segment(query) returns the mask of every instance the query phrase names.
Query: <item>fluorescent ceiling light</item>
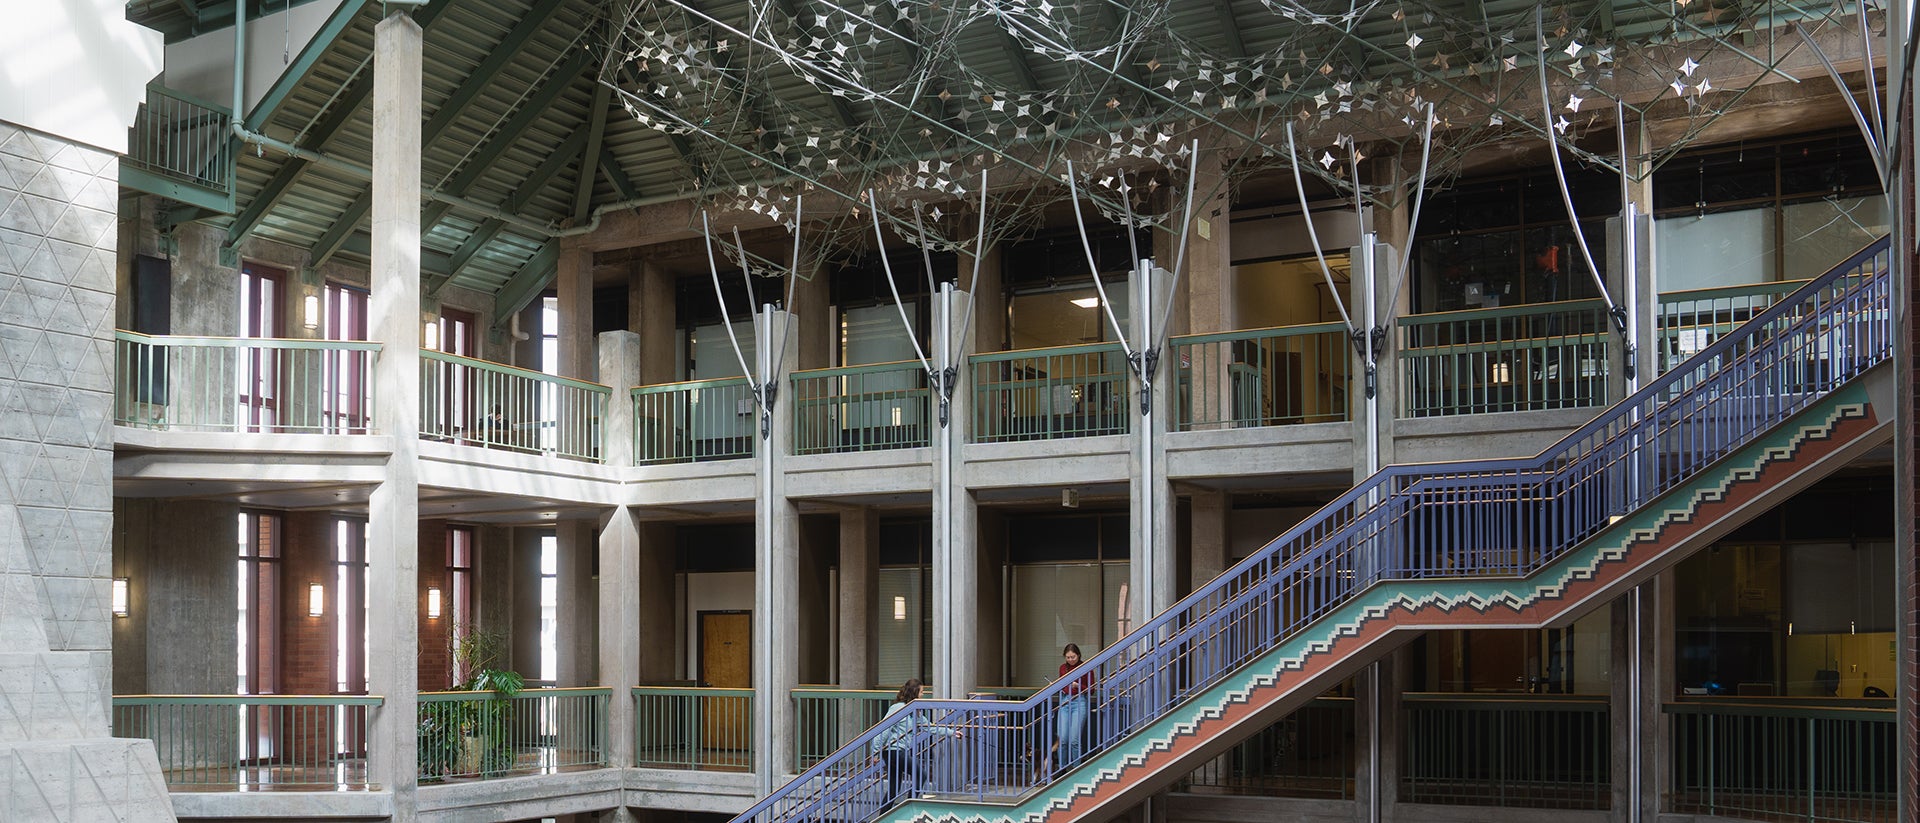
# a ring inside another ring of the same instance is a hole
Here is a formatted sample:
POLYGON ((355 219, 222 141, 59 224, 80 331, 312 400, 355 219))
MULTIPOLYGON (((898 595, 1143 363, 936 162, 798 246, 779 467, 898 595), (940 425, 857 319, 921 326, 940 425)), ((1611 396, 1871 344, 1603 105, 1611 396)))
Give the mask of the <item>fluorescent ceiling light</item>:
POLYGON ((1099 305, 1099 299, 1096 297, 1086 297, 1070 300, 1072 304, 1081 308, 1094 308, 1099 305))

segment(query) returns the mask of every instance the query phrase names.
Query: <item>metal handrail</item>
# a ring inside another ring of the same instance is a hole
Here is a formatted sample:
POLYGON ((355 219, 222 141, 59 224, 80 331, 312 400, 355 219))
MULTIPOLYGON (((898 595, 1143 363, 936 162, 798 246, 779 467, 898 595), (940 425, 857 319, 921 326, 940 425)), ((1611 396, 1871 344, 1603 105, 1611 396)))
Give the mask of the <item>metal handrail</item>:
MULTIPOLYGON (((1100 684, 1092 695, 1106 710, 1133 701, 1121 717, 1095 735, 1092 752, 1102 751, 1291 637, 1348 605, 1376 584, 1442 573, 1458 577, 1462 557, 1482 576, 1523 577, 1553 562, 1627 513, 1695 479, 1709 466, 1890 356, 1892 350, 1889 242, 1883 238, 1757 316, 1738 332, 1722 338, 1535 456, 1383 469, 1088 661, 1082 668, 1100 684), (1639 461, 1640 450, 1680 431, 1704 435, 1685 461, 1639 461), (1444 531, 1446 512, 1426 508, 1428 502, 1472 502, 1485 528, 1444 531), (1443 534, 1454 540, 1443 552, 1400 544, 1401 530, 1443 534), (1691 417, 1703 408, 1752 400, 1718 416, 1711 431, 1691 417), (1526 553, 1501 547, 1502 540, 1523 533, 1535 541, 1526 553), (1793 371, 1795 365, 1817 354, 1828 359, 1818 374, 1793 371), (1540 515, 1540 501, 1518 502, 1524 494, 1547 494, 1552 517, 1540 515), (1522 507, 1537 519, 1522 523, 1522 507), (1735 412, 1747 428, 1730 425, 1735 412), (1248 635, 1217 643, 1238 630, 1248 635)), ((916 701, 903 719, 869 730, 736 818, 737 822, 829 816, 862 819, 897 800, 866 751, 883 729, 908 721, 938 730, 1023 721, 1042 723, 1081 695, 1063 691, 1082 679, 1071 672, 1046 689, 1022 701, 916 701)), ((1054 780, 1041 774, 1035 783, 993 785, 994 774, 983 769, 958 778, 969 798, 1016 797, 1054 780)), ((911 745, 927 751, 949 738, 935 733, 911 745)))
POLYGON ((1266 327, 1230 331, 1171 336, 1168 341, 1175 346, 1186 346, 1217 342, 1232 342, 1277 337, 1310 336, 1334 332, 1345 333, 1347 327, 1337 322, 1266 327))

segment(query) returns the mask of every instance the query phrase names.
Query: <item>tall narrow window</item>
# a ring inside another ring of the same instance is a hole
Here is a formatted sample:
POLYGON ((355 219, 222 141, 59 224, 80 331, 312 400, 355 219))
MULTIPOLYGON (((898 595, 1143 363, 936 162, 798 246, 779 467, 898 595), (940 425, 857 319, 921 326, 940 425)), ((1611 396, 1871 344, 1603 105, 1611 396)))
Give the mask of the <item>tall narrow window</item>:
MULTIPOLYGON (((274 350, 254 346, 243 349, 236 373, 238 384, 238 420, 250 431, 270 430, 277 422, 277 382, 279 369, 274 350)), ((249 263, 242 266, 239 313, 241 337, 262 339, 282 336, 279 298, 285 272, 249 263)))
MULTIPOLYGON (((438 396, 438 413, 443 426, 464 426, 477 419, 474 413, 475 389, 470 370, 465 368, 445 368, 438 370, 440 385, 423 387, 423 392, 433 392, 428 397, 438 396)), ((474 358, 478 355, 476 331, 477 323, 473 313, 444 308, 428 334, 427 347, 444 353, 461 357, 474 358)))
MULTIPOLYGON (((474 547, 474 531, 470 527, 454 526, 447 529, 446 576, 449 588, 444 615, 449 618, 453 637, 457 640, 469 629, 475 618, 472 608, 475 558, 474 547)), ((465 672, 455 672, 456 677, 463 676, 465 672)))
POLYGON ((333 624, 335 637, 334 689, 337 694, 364 694, 367 690, 367 528, 364 520, 342 518, 335 521, 334 538, 333 624))
MULTIPOLYGON (((556 298, 546 297, 542 301, 540 366, 544 374, 559 375, 559 347, 560 321, 556 298)), ((544 382, 540 385, 539 407, 541 420, 557 420, 557 397, 555 384, 544 382)), ((550 452, 556 447, 558 433, 555 428, 543 425, 539 429, 539 449, 550 452)))
POLYGON ((550 533, 542 536, 540 560, 540 649, 539 678, 545 684, 557 683, 557 536, 550 533))
MULTIPOLYGON (((325 399, 324 424, 327 432, 340 433, 364 432, 367 427, 367 414, 371 404, 370 359, 367 352, 347 351, 329 351, 324 362, 325 399)), ((326 339, 338 341, 360 341, 368 338, 368 294, 366 290, 329 282, 325 288, 325 310, 324 333, 326 339)))
MULTIPOLYGON (((279 690, 279 645, 280 517, 272 513, 242 512, 238 517, 237 602, 237 693, 242 694, 273 694, 279 690)), ((241 709, 238 759, 245 763, 274 757, 278 753, 275 738, 276 731, 264 706, 253 710, 241 709)))

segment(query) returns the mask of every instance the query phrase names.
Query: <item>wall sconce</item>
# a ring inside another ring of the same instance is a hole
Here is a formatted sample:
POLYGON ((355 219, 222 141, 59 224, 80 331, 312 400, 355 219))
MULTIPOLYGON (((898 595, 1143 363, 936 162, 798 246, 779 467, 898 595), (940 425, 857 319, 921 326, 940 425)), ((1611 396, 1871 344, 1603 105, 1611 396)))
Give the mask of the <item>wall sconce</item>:
POLYGON ((906 618, 906 604, 904 596, 895 596, 893 599, 893 619, 896 621, 904 621, 906 618))
POLYGON ((427 591, 427 617, 430 619, 436 619, 440 618, 442 608, 441 589, 437 587, 430 587, 427 591))
POLYGON ((437 318, 423 322, 423 329, 422 344, 424 348, 437 350, 439 342, 439 323, 437 318))
POLYGON ((125 577, 117 577, 112 579, 111 598, 111 607, 112 613, 115 617, 124 618, 129 616, 129 579, 125 577))
POLYGON ((320 324, 320 297, 316 294, 309 294, 304 297, 303 310, 303 326, 310 331, 318 329, 320 324))
POLYGON ((309 617, 319 617, 324 615, 325 593, 324 586, 318 582, 309 585, 308 612, 309 617))

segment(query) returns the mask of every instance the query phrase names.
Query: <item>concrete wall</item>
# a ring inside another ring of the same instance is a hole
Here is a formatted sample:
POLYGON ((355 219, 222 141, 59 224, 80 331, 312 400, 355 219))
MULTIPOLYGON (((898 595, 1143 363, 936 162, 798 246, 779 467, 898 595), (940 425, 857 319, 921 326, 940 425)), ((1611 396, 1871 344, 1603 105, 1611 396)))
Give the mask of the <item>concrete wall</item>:
POLYGON ((114 659, 113 688, 115 694, 227 694, 236 690, 236 573, 235 546, 238 506, 230 502, 115 499, 113 560, 114 576, 129 578, 129 616, 113 620, 114 659))
MULTIPOLYGON (((0 337, 8 356, 0 359, 0 514, 0 704, 14 708, 0 715, 0 785, 12 786, 6 815, 10 821, 105 819, 171 820, 172 815, 151 742, 110 738, 109 702, 112 680, 113 441, 111 416, 114 367, 111 333, 115 296, 117 161, 110 153, 14 126, 9 120, 34 114, 33 103, 17 97, 24 74, 1 72, 0 133, 0 277, 0 337)), ((35 49, 0 51, 12 58, 31 53, 34 72, 82 66, 41 91, 80 91, 96 69, 116 67, 120 61, 84 49, 49 52, 35 49)), ((0 42, 8 42, 37 23, 86 10, 94 32, 121 32, 118 5, 75 2, 34 6, 0 26, 0 42)))
MULTIPOLYGON (((248 21, 246 75, 243 105, 250 111, 332 13, 341 0, 321 0, 287 10, 270 13, 248 21)), ((160 77, 167 87, 224 106, 231 105, 235 31, 230 27, 169 44, 165 52, 165 71, 160 77)))

